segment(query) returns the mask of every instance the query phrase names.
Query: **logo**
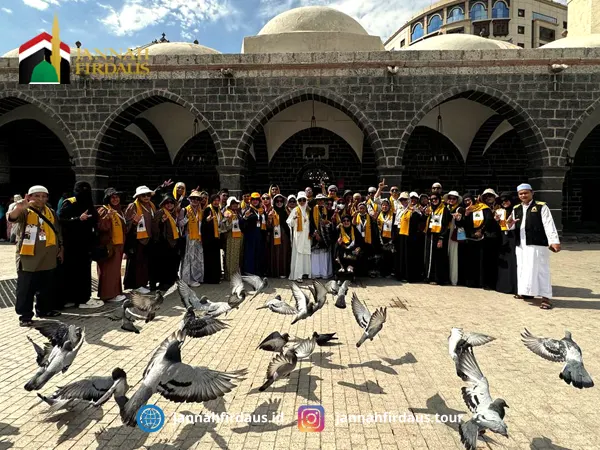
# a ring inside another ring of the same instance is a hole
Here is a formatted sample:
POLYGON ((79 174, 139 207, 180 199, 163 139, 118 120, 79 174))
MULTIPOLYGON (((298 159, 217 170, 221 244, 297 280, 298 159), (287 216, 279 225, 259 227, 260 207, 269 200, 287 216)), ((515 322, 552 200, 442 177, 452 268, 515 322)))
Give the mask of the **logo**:
POLYGON ((52 31, 52 36, 44 32, 19 47, 19 84, 70 84, 70 49, 68 45, 60 41, 58 19, 55 15, 52 31))
POLYGON ((164 413, 161 408, 155 405, 144 405, 139 409, 137 414, 136 419, 138 426, 142 431, 150 433, 159 431, 163 426, 165 422, 165 417, 164 413))
POLYGON ((320 432, 324 429, 325 423, 325 414, 323 406, 319 405, 315 405, 313 406, 301 406, 298 410, 298 429, 303 432, 320 432))

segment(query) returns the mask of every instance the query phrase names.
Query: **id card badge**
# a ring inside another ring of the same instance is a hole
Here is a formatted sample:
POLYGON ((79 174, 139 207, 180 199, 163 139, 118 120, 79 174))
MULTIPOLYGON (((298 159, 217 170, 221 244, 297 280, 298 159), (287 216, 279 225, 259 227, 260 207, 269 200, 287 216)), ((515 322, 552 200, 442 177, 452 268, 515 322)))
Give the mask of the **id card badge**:
POLYGON ((143 216, 137 226, 137 232, 145 232, 146 230, 145 222, 145 218, 143 216))
POLYGON ((391 231, 391 227, 390 223, 386 222, 385 223, 384 221, 383 226, 384 231, 391 231))
POLYGON ((477 211, 473 213, 473 220, 482 221, 484 220, 484 215, 483 211, 477 211))
POLYGON ((256 227, 259 228, 261 227, 261 220, 259 215, 256 223, 256 227))
POLYGON ((238 232, 242 231, 240 229, 239 222, 238 220, 234 220, 233 222, 232 220, 232 229, 234 232, 238 232))
POLYGON ((30 224, 26 226, 25 231, 23 242, 23 245, 35 245, 38 229, 38 227, 30 224))
POLYGON ((276 238, 280 238, 281 236, 281 227, 282 226, 278 225, 273 228, 274 236, 276 238))
POLYGON ((442 215, 437 214, 439 215, 433 215, 431 216, 430 229, 434 228, 435 227, 441 226, 441 223, 442 215))

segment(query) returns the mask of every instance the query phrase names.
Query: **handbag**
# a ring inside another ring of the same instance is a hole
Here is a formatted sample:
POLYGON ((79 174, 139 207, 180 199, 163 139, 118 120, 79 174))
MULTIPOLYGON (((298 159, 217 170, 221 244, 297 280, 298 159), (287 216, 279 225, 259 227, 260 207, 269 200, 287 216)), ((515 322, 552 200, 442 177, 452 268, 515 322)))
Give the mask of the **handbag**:
POLYGON ((466 238, 466 234, 464 228, 457 228, 457 241, 464 241, 468 238, 466 238))

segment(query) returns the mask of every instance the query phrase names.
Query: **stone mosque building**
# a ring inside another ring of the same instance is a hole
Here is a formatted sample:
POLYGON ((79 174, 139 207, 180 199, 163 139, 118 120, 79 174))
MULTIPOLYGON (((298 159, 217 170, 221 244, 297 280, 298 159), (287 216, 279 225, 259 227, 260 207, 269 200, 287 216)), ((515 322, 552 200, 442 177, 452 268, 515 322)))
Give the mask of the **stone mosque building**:
POLYGON ((90 181, 100 201, 102 190, 111 185, 125 192, 129 200, 138 184, 157 185, 167 178, 214 192, 225 186, 238 195, 245 190, 265 190, 274 182, 287 194, 320 181, 363 192, 384 177, 388 186, 400 185, 403 190, 427 191, 435 180, 443 183, 444 191, 477 192, 491 186, 497 191, 514 190, 517 184, 528 180, 537 191, 538 198, 549 202, 560 230, 590 230, 600 226, 596 197, 600 189, 600 25, 600 0, 573 0, 569 6, 568 36, 536 49, 523 49, 504 41, 466 34, 444 34, 427 39, 427 48, 386 51, 379 36, 370 36, 356 20, 334 9, 311 6, 287 11, 269 21, 257 35, 244 38, 240 54, 224 54, 196 43, 169 42, 165 37, 143 48, 148 53, 148 73, 108 75, 74 73, 76 46, 72 46, 70 85, 19 85, 18 49, 0 57, 0 197, 25 192, 31 184, 46 184, 55 205, 62 193, 71 190, 75 179, 90 181))

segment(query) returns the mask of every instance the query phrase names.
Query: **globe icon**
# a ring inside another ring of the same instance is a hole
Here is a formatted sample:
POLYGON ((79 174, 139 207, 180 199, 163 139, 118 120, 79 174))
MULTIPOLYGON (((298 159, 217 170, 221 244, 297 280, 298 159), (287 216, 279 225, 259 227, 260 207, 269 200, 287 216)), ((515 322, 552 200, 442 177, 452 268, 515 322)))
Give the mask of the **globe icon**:
POLYGON ((161 408, 155 405, 145 405, 139 409, 136 417, 138 426, 141 430, 149 433, 159 431, 162 427, 164 425, 165 419, 164 413, 161 408))

